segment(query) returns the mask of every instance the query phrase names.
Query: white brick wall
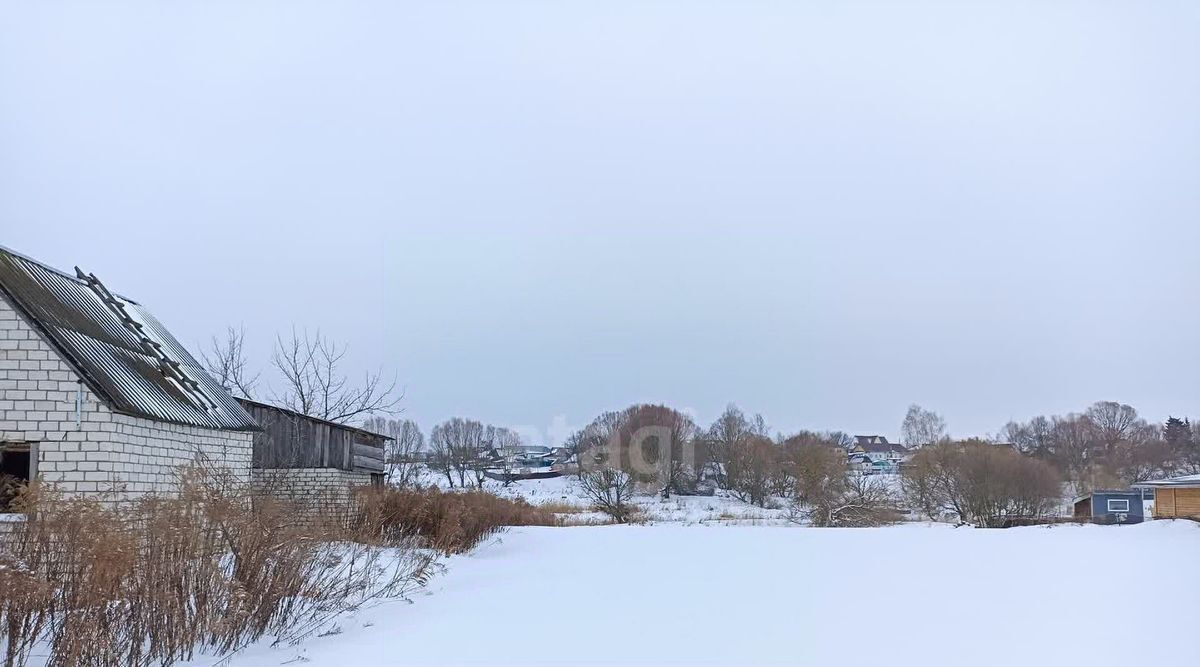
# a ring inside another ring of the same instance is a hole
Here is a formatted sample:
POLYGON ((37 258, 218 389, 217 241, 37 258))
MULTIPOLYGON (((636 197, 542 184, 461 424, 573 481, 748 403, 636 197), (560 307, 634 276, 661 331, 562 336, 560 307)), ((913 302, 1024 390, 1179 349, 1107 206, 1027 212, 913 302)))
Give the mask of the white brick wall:
POLYGON ((334 468, 294 468, 290 469, 276 468, 274 469, 253 469, 253 477, 256 490, 278 496, 300 501, 327 502, 334 500, 348 500, 352 488, 371 484, 371 477, 369 473, 352 472, 334 468))
POLYGON ((67 492, 81 494, 118 489, 126 499, 147 493, 173 492, 179 467, 205 457, 232 470, 240 479, 249 480, 252 445, 252 433, 222 431, 160 422, 113 413, 80 380, 74 370, 4 298, 0 297, 0 441, 27 441, 38 445, 38 475, 67 492), (83 391, 82 420, 76 424, 76 391, 83 391))

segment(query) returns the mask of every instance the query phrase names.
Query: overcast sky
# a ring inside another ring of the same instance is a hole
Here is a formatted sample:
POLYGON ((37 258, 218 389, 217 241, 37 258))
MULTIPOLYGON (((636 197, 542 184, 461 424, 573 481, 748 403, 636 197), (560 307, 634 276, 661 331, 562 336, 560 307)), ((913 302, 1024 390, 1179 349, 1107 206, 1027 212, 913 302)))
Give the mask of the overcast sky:
POLYGON ((21 3, 0 0, 0 243, 64 269, 79 265, 148 307, 192 350, 228 325, 245 325, 255 362, 265 364, 275 331, 308 326, 349 345, 351 372, 380 366, 406 387, 405 412, 426 428, 454 414, 539 430, 580 425, 601 411, 652 400, 686 408, 706 424, 731 400, 780 429, 815 428, 897 436, 906 407, 915 402, 944 413, 955 435, 995 433, 1008 419, 1079 410, 1098 399, 1127 401, 1151 418, 1200 413, 1200 7, 1195 1, 974 3, 728 2, 305 2, 21 3))

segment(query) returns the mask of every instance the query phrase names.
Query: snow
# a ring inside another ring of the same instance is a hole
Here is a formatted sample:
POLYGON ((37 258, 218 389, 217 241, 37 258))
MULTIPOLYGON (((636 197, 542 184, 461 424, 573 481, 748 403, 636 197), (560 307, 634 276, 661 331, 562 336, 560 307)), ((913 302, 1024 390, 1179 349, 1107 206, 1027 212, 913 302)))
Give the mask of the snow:
POLYGON ((356 665, 769 664, 928 666, 969 664, 979 667, 1158 664, 1193 664, 1197 650, 1190 640, 1200 622, 1200 567, 1200 525, 1182 521, 1159 521, 1133 526, 1064 526, 985 530, 922 523, 870 529, 670 524, 513 529, 469 554, 448 559, 446 572, 412 603, 390 601, 339 620, 337 634, 310 638, 298 646, 274 648, 262 643, 233 658, 231 667, 267 667, 295 661, 313 667, 356 665))
MULTIPOLYGON (((787 525, 788 521, 784 501, 778 500, 769 508, 761 508, 736 499, 719 490, 716 496, 674 496, 664 501, 656 494, 634 496, 631 502, 640 508, 646 522, 676 522, 688 524, 717 523, 727 525, 787 525)), ((562 515, 569 525, 589 525, 609 522, 601 513, 589 511, 591 503, 579 488, 577 478, 570 474, 557 478, 518 480, 507 486, 491 479, 484 484, 486 490, 502 497, 524 500, 534 505, 554 504, 576 508, 578 512, 562 515)), ((421 484, 447 488, 445 477, 422 471, 421 484)))
POLYGON ((1188 475, 1149 481, 1133 485, 1136 487, 1155 487, 1188 486, 1200 483, 1200 474, 1188 475))

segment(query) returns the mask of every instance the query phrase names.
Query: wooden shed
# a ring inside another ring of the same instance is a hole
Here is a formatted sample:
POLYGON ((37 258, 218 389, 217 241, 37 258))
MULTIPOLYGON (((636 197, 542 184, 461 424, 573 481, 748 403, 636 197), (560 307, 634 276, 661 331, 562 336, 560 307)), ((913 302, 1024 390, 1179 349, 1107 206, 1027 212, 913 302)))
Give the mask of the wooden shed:
POLYGON ((1154 518, 1188 518, 1200 520, 1200 475, 1190 475, 1146 482, 1134 486, 1144 488, 1153 488, 1155 492, 1155 506, 1153 514, 1154 518))
POLYGON ((385 446, 390 437, 350 426, 308 416, 283 408, 245 399, 237 399, 247 412, 256 420, 263 430, 255 435, 253 443, 252 468, 259 469, 331 469, 371 476, 372 481, 381 481, 385 470, 385 446))

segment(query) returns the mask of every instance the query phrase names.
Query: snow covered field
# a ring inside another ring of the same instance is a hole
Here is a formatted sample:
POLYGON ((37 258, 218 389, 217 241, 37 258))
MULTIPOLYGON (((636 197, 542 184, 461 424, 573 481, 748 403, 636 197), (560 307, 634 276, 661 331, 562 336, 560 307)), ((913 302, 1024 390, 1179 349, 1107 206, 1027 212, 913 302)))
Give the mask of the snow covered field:
POLYGON ((689 664, 762 664, 1020 667, 1087 665, 1191 664, 1196 660, 1195 635, 1200 620, 1200 524, 1160 521, 1125 527, 1066 526, 984 530, 921 524, 869 529, 659 524, 654 525, 514 529, 467 555, 447 560, 447 571, 412 602, 388 602, 340 620, 336 631, 292 647, 255 646, 231 660, 232 667, 302 664, 318 667, 360 665, 689 664))
MULTIPOLYGON (((640 508, 647 522, 677 522, 687 524, 757 525, 785 525, 789 523, 782 501, 774 508, 761 508, 728 496, 724 491, 715 496, 673 496, 666 501, 654 494, 635 496, 632 502, 640 508)), ((581 491, 574 475, 555 478, 516 481, 507 486, 489 480, 485 490, 505 498, 522 499, 534 505, 554 504, 575 507, 581 511, 565 516, 567 523, 574 525, 608 523, 608 518, 602 514, 588 510, 591 503, 581 491)), ((425 472, 421 480, 423 484, 432 484, 446 489, 445 478, 425 472)))

